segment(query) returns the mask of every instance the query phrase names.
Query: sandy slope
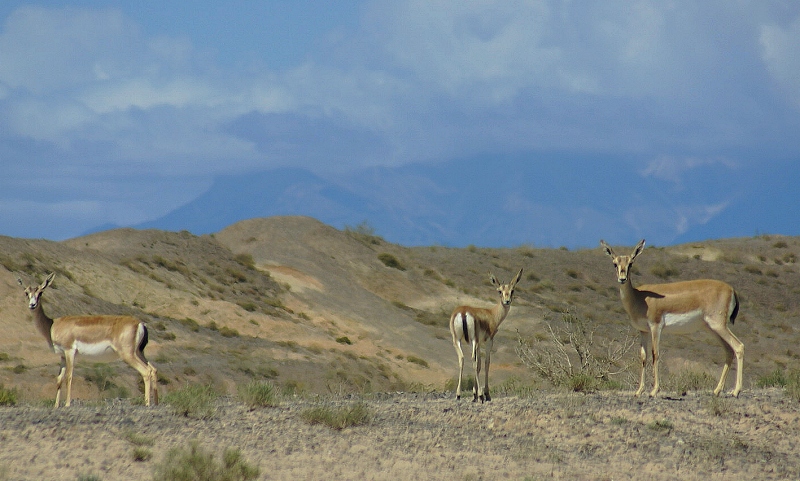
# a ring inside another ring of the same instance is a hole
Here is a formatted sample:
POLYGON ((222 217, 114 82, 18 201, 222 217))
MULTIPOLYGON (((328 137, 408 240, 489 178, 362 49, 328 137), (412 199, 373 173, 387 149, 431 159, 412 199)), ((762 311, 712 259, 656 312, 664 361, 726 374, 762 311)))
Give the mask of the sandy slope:
POLYGON ((25 406, 0 409, 0 480, 69 479, 92 475, 106 481, 152 478, 153 467, 171 447, 186 447, 193 438, 219 457, 225 447, 239 448, 247 461, 260 467, 262 479, 630 479, 797 479, 800 475, 800 462, 796 455, 800 438, 800 404, 786 398, 780 389, 744 391, 739 399, 711 397, 708 393, 691 393, 684 397, 635 400, 627 393, 586 394, 538 392, 529 397, 499 397, 485 405, 454 401, 450 394, 384 394, 362 399, 374 414, 370 425, 337 431, 304 422, 300 412, 314 405, 340 406, 355 403, 358 399, 286 400, 278 407, 250 411, 233 399, 220 399, 214 419, 200 420, 175 416, 165 404, 151 410, 122 401, 99 404, 83 403, 58 411, 43 407, 25 406), (125 435, 133 431, 154 441, 152 461, 133 461, 133 446, 125 435))

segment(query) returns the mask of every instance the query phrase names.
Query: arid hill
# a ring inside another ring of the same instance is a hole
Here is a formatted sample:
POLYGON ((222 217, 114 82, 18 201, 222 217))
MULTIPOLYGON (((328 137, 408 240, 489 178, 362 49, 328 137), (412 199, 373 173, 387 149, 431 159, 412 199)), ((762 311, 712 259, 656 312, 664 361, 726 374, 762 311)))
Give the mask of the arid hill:
MULTIPOLYGON (((28 284, 39 283, 48 272, 57 272, 53 286, 44 295, 44 310, 51 316, 86 313, 124 313, 139 316, 150 325, 151 341, 145 352, 158 368, 162 394, 190 383, 212 384, 221 393, 233 393, 240 382, 268 379, 289 390, 331 394, 445 389, 456 375, 456 361, 446 324, 451 310, 462 303, 491 307, 496 294, 488 279, 489 271, 505 282, 521 267, 525 269, 511 311, 496 341, 490 380, 494 387, 508 382, 543 387, 547 385, 517 356, 518 337, 543 346, 552 344, 547 326, 560 324, 565 312, 586 322, 595 345, 633 332, 621 307, 611 263, 599 247, 575 251, 524 246, 500 249, 488 248, 406 247, 388 243, 364 229, 337 230, 308 217, 279 217, 242 221, 208 237, 185 232, 118 229, 61 242, 0 238, 0 325, 6 334, 0 341, 0 384, 20 390, 23 400, 52 399, 58 359, 34 329, 17 278, 28 284)), ((800 268, 796 263, 800 239, 776 236, 758 236, 753 238, 720 240, 664 248, 648 246, 635 264, 634 284, 709 277, 727 281, 736 288, 743 303, 733 331, 745 343, 745 390, 767 373, 796 363, 800 352, 796 324, 800 307, 800 268)), ((714 382, 725 358, 722 349, 710 335, 699 333, 692 337, 662 337, 663 380, 684 371, 706 374, 714 382)), ((118 361, 105 365, 79 357, 72 398, 133 397, 139 392, 136 372, 118 361)), ((633 363, 636 353, 631 349, 625 360, 633 363)))

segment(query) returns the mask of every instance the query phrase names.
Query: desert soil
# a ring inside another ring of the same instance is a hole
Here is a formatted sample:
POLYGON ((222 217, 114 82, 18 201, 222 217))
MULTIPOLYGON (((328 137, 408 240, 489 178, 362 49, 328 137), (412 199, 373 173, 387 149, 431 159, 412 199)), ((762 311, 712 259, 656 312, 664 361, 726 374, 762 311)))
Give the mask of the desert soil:
POLYGON ((391 393, 356 398, 284 399, 278 407, 251 410, 233 398, 220 398, 214 418, 203 420, 175 415, 168 405, 148 408, 121 400, 94 402, 76 400, 71 408, 57 410, 32 404, 0 408, 0 480, 71 480, 95 478, 103 481, 152 479, 153 470, 170 448, 186 448, 193 439, 219 459, 224 448, 238 448, 246 461, 259 467, 261 479, 390 479, 394 480, 569 479, 613 480, 622 479, 675 480, 800 479, 799 443, 800 439, 800 405, 778 389, 745 390, 738 399, 701 393, 636 400, 629 393, 609 392, 589 394, 541 391, 525 397, 498 397, 485 404, 454 400, 452 394, 391 393), (309 407, 349 405, 363 401, 373 414, 370 424, 339 431, 305 422, 300 414, 309 407), (152 460, 134 461, 131 431, 154 441, 152 460))

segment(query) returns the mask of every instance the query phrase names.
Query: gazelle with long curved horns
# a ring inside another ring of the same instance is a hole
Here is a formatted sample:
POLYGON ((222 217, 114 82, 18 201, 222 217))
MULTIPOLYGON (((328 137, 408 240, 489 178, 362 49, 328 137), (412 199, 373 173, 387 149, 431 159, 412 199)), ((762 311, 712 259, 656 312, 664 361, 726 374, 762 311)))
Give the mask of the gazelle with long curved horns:
POLYGON ((461 340, 466 341, 471 347, 471 356, 475 371, 475 384, 473 388, 474 402, 479 399, 483 402, 491 400, 488 384, 488 378, 491 352, 493 341, 500 325, 507 316, 513 299, 514 289, 521 277, 523 269, 521 269, 509 284, 500 284, 492 273, 489 279, 500 295, 500 299, 497 305, 490 309, 467 306, 460 306, 454 309, 450 318, 450 329, 454 346, 458 357, 459 369, 459 375, 456 396, 460 400, 464 362, 464 356, 461 346, 461 340), (481 387, 480 380, 481 363, 480 354, 481 344, 485 344, 485 358, 484 383, 481 387))
POLYGON ((53 350, 61 355, 61 368, 56 380, 57 384, 55 407, 59 407, 62 385, 66 381, 65 407, 70 406, 73 371, 76 354, 93 355, 102 355, 110 350, 116 353, 121 359, 140 373, 144 382, 145 405, 150 406, 152 392, 154 404, 158 405, 157 370, 145 357, 143 351, 148 342, 148 333, 146 325, 141 321, 131 316, 97 315, 68 316, 51 319, 43 311, 41 301, 42 292, 54 281, 55 273, 51 273, 41 285, 25 287, 21 279, 16 279, 24 289, 35 325, 53 350))
POLYGON ((734 356, 737 362, 736 383, 730 394, 737 397, 742 388, 744 345, 729 329, 727 322, 734 323, 739 307, 738 296, 731 286, 721 281, 706 279, 660 284, 642 285, 637 288, 633 287, 630 280, 630 266, 643 249, 646 242, 643 238, 635 247, 630 255, 619 256, 601 239, 600 244, 613 261, 616 269, 622 303, 633 325, 640 333, 641 344, 640 355, 641 365, 640 384, 635 396, 639 396, 644 390, 645 367, 647 359, 646 346, 649 336, 652 350, 654 383, 650 396, 655 396, 659 389, 659 344, 662 331, 686 334, 705 328, 718 339, 726 351, 726 359, 719 382, 714 391, 715 396, 723 390, 734 356))

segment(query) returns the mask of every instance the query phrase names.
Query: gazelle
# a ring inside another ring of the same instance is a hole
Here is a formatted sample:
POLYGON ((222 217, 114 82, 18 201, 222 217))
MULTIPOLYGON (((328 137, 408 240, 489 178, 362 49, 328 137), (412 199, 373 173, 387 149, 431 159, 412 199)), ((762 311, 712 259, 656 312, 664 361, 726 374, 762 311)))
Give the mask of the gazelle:
POLYGON ((514 289, 521 277, 522 268, 509 284, 500 284, 492 273, 490 279, 500 295, 500 299, 497 305, 490 309, 467 306, 460 306, 454 309, 450 318, 450 329, 454 346, 458 357, 459 369, 459 375, 456 396, 460 400, 464 363, 464 356, 461 346, 462 339, 471 345, 471 355, 475 371, 475 384, 473 388, 473 402, 479 399, 483 402, 491 400, 488 384, 488 379, 491 351, 494 338, 500 325, 507 316, 513 299, 514 289), (482 342, 485 344, 485 380, 482 388, 479 379, 481 369, 480 350, 482 342))
POLYGON ((737 295, 731 286, 721 281, 705 279, 661 284, 644 285, 634 288, 630 280, 630 266, 643 249, 646 241, 642 238, 629 256, 617 256, 611 247, 601 239, 600 244, 612 259, 617 271, 617 279, 620 284, 620 298, 633 326, 640 332, 641 347, 640 354, 641 365, 640 384, 635 396, 640 396, 644 389, 645 367, 647 359, 646 346, 649 335, 652 346, 654 384, 649 396, 654 397, 659 389, 659 346, 662 330, 682 334, 689 334, 703 328, 714 334, 726 350, 726 360, 719 382, 714 391, 716 397, 723 390, 734 356, 737 361, 736 384, 731 394, 735 397, 740 393, 742 386, 744 344, 728 329, 728 321, 733 324, 738 313, 739 303, 737 295))
POLYGON ((25 287, 21 279, 16 279, 23 288, 28 301, 28 306, 32 313, 35 326, 45 338, 52 349, 61 356, 61 368, 56 380, 57 386, 55 408, 59 407, 62 384, 66 379, 66 389, 65 408, 70 406, 73 371, 76 354, 95 355, 102 355, 110 350, 115 352, 121 359, 140 373, 144 382, 145 405, 150 406, 152 391, 154 404, 158 405, 157 370, 145 357, 143 351, 148 342, 148 330, 143 322, 131 316, 99 315, 68 316, 51 319, 43 311, 41 301, 42 292, 54 281, 55 273, 51 273, 41 285, 25 287))

